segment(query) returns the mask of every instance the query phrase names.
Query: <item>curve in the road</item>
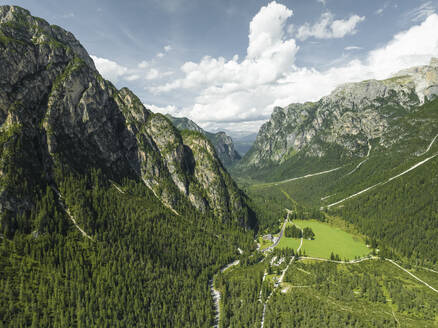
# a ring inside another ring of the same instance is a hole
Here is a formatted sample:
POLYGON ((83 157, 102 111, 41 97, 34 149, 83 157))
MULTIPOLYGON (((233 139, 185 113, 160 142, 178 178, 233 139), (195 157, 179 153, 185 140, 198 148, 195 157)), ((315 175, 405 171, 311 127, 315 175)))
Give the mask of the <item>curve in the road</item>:
POLYGON ((431 148, 433 144, 437 138, 438 137, 438 133, 432 140, 431 142, 425 151, 417 155, 418 157, 423 155, 427 153, 431 148))
POLYGON ((266 248, 261 250, 263 252, 268 252, 270 251, 277 246, 281 239, 283 235, 288 219, 287 217, 284 222, 281 230, 280 231, 279 236, 275 242, 271 245, 266 248))
MULTIPOLYGON (((215 313, 215 318, 213 326, 213 328, 217 328, 219 327, 220 317, 220 303, 221 295, 219 290, 215 289, 214 284, 214 275, 212 279, 209 282, 210 290, 214 301, 215 313)), ((238 265, 241 262, 238 260, 234 260, 236 261, 231 262, 223 267, 219 270, 222 273, 234 266, 238 265)))
POLYGON ((371 150, 372 147, 370 143, 368 141, 368 151, 365 159, 358 164, 354 169, 345 175, 346 176, 350 175, 360 168, 361 165, 366 162, 369 158, 369 157, 371 150))

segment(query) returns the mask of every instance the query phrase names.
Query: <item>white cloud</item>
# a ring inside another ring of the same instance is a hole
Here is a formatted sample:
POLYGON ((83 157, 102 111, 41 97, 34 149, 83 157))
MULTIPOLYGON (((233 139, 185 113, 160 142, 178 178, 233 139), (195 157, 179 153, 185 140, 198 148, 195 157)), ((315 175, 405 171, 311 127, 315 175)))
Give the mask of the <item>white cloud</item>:
POLYGON ((318 3, 320 3, 325 6, 326 4, 326 0, 317 0, 318 3))
MULTIPOLYGON (((314 101, 330 93, 338 84, 375 78, 380 79, 389 77, 395 72, 412 66, 426 64, 432 56, 438 56, 438 15, 432 14, 428 18, 407 30, 399 33, 387 44, 364 55, 363 60, 337 61, 331 69, 320 71, 310 67, 298 67, 295 63, 295 57, 299 49, 294 39, 287 35, 287 31, 293 12, 281 4, 272 1, 255 15, 250 24, 247 54, 242 58, 236 55, 230 59, 206 56, 198 62, 186 62, 181 68, 182 77, 165 83, 164 77, 174 74, 156 66, 155 60, 141 62, 134 69, 129 69, 110 60, 93 56, 97 68, 105 78, 131 80, 139 79, 156 82, 152 87, 149 81, 148 90, 158 93, 172 92, 188 99, 195 94, 191 101, 186 101, 187 106, 182 108, 170 105, 166 107, 147 105, 153 111, 189 117, 207 129, 222 128, 234 130, 256 131, 263 122, 268 119, 274 106, 285 106, 294 102, 314 101)), ((359 50, 357 46, 351 45, 344 49, 348 51, 359 50)))
POLYGON ((159 76, 159 71, 157 69, 153 68, 149 70, 146 75, 146 79, 149 80, 153 80, 158 78, 159 76))
MULTIPOLYGON (((288 25, 287 21, 292 15, 292 11, 283 5, 273 2, 260 10, 250 23, 249 42, 246 57, 240 60, 236 54, 232 59, 205 57, 199 62, 186 62, 181 68, 182 78, 150 88, 152 92, 163 93, 174 91, 189 94, 193 92, 197 94, 192 105, 183 108, 167 107, 161 111, 189 117, 204 127, 214 127, 240 130, 244 128, 254 131, 269 117, 274 106, 285 106, 294 102, 314 101, 330 93, 338 84, 375 78, 380 79, 389 77, 395 72, 412 66, 426 64, 432 56, 438 56, 438 14, 431 15, 423 22, 395 35, 392 40, 382 47, 369 52, 363 60, 356 59, 324 71, 319 71, 310 67, 295 67, 295 55, 299 49, 294 40, 285 38, 288 25)), ((345 50, 356 50, 354 45, 345 50)))
POLYGON ((144 69, 149 67, 150 65, 150 63, 145 60, 141 61, 138 65, 138 68, 144 69))
POLYGON ((286 22, 293 12, 283 5, 272 2, 260 10, 250 23, 249 43, 246 58, 240 62, 237 54, 229 61, 222 57, 216 58, 205 56, 199 63, 187 62, 180 68, 185 77, 157 87, 151 88, 152 92, 166 92, 176 89, 186 89, 199 90, 207 87, 208 91, 222 93, 227 92, 238 92, 256 86, 274 82, 283 75, 283 73, 291 68, 294 62, 296 53, 298 49, 293 39, 284 40, 286 22))
POLYGON ((386 1, 381 8, 377 9, 375 12, 376 15, 382 15, 385 10, 389 7, 390 3, 390 1, 386 1))
POLYGON ((162 58, 169 52, 173 49, 171 45, 167 45, 163 47, 163 51, 158 52, 156 55, 157 58, 162 58))
POLYGON ((117 81, 124 75, 128 72, 127 68, 119 64, 114 61, 108 59, 95 56, 91 55, 91 57, 93 60, 97 69, 102 76, 106 79, 110 80, 114 82, 117 81))
POLYGON ((419 25, 415 25, 408 30, 395 35, 393 39, 385 46, 369 53, 367 65, 373 69, 376 78, 384 78, 397 71, 411 66, 427 64, 430 58, 438 55, 438 29, 438 14, 432 14, 424 21, 419 25))
POLYGON ((418 22, 422 21, 429 16, 435 13, 435 6, 431 4, 433 3, 430 1, 424 3, 410 11, 409 11, 407 15, 409 19, 413 22, 418 22))
POLYGON ((322 14, 319 21, 312 25, 306 23, 299 28, 297 34, 297 38, 301 40, 305 40, 310 37, 322 39, 338 38, 342 38, 347 35, 352 35, 357 32, 356 27, 357 24, 365 20, 365 16, 351 15, 348 19, 344 20, 333 20, 334 18, 333 13, 327 12, 322 14))
POLYGON ((161 71, 155 68, 151 68, 146 74, 145 78, 147 79, 145 80, 153 80, 160 79, 173 75, 174 73, 170 71, 165 72, 161 72, 161 71))
POLYGON ((171 75, 175 73, 169 71, 161 72, 158 67, 153 67, 154 61, 150 62, 144 61, 140 62, 135 68, 128 68, 119 64, 116 62, 109 59, 97 57, 98 56, 91 56, 95 63, 96 67, 102 76, 107 79, 115 83, 121 80, 132 82, 132 81, 136 81, 141 79, 146 80, 157 80, 162 79, 171 75))
POLYGON ((133 81, 141 79, 139 78, 141 77, 137 74, 132 74, 127 76, 126 75, 125 80, 129 81, 133 81))
POLYGON ((375 11, 375 14, 380 15, 384 12, 384 8, 383 7, 378 9, 375 11))
POLYGON ((179 111, 177 107, 172 105, 168 105, 163 107, 154 105, 152 104, 143 104, 146 108, 151 110, 151 111, 155 113, 169 114, 177 117, 181 115, 179 115, 179 111))
POLYGON ((362 48, 358 46, 348 46, 343 49, 347 51, 361 50, 362 48))
POLYGON ((70 18, 74 18, 75 16, 76 15, 72 12, 68 13, 67 13, 61 16, 62 18, 66 19, 70 18))

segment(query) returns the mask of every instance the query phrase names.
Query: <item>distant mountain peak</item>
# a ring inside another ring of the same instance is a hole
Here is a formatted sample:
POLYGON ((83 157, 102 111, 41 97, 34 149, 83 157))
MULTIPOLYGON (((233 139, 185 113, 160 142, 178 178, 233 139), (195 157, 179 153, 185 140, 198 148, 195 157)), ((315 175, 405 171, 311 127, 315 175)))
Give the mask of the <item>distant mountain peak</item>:
POLYGON ((180 130, 188 130, 195 131, 201 133, 207 137, 212 143, 215 148, 219 158, 225 166, 229 166, 233 164, 237 161, 241 159, 241 157, 235 149, 234 144, 232 138, 222 131, 214 133, 206 131, 200 127, 193 121, 185 117, 174 117, 169 114, 166 114, 166 117, 170 119, 175 126, 180 130))
POLYGON ((398 129, 398 118, 413 112, 419 106, 436 98, 438 94, 438 59, 432 58, 429 65, 418 66, 402 70, 389 79, 381 80, 368 80, 340 85, 329 95, 321 98, 318 102, 309 102, 302 104, 291 104, 284 108, 278 107, 274 108, 270 120, 261 127, 255 143, 252 148, 238 164, 239 169, 261 168, 293 161, 299 162, 298 158, 310 158, 323 159, 330 155, 333 161, 335 152, 339 163, 348 158, 365 156, 367 149, 367 144, 372 140, 378 140, 379 147, 386 149, 394 143, 389 134, 398 129))

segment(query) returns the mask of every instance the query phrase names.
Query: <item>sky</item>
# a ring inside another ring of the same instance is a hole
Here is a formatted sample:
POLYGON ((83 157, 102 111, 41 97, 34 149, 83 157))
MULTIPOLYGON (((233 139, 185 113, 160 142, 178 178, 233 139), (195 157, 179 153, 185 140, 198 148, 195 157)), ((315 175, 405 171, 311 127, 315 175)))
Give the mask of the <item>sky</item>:
POLYGON ((438 0, 281 0, 273 1, 251 0, 106 0, 16 0, 6 1, 0 0, 0 4, 18 5, 30 10, 33 15, 41 17, 72 32, 88 51, 101 74, 120 88, 126 86, 136 93, 145 105, 153 111, 188 117, 209 131, 224 130, 235 136, 257 132, 260 126, 268 120, 275 106, 284 106, 296 102, 315 101, 328 94, 340 84, 374 78, 384 79, 404 68, 427 64, 433 56, 438 57, 438 0))

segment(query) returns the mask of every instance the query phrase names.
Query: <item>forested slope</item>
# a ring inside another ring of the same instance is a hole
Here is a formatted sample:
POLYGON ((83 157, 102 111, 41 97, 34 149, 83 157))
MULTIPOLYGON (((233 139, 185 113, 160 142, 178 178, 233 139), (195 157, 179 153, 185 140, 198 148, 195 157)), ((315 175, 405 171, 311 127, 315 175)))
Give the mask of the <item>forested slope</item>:
MULTIPOLYGON (((438 178, 438 145, 436 141, 438 116, 438 100, 434 99, 419 107, 414 111, 398 119, 400 136, 395 129, 390 135, 393 141, 392 146, 387 151, 377 148, 378 140, 371 141, 371 150, 369 155, 350 162, 346 162, 336 170, 322 174, 289 181, 255 184, 246 187, 252 198, 265 197, 271 197, 273 201, 270 207, 284 202, 284 192, 299 203, 316 210, 321 208, 333 215, 337 215, 359 228, 361 232, 376 240, 384 251, 394 251, 393 256, 407 257, 414 261, 435 266, 437 262, 438 246, 435 236, 438 232, 437 184, 438 178)), ((334 168, 329 166, 327 170, 334 168)))
POLYGON ((0 322, 7 327, 31 326, 36 327, 92 327, 113 326, 146 327, 210 327, 213 317, 213 307, 207 281, 218 269, 237 255, 236 246, 246 249, 251 248, 252 234, 243 232, 242 228, 232 224, 223 226, 216 218, 202 215, 189 206, 178 216, 161 204, 147 187, 142 183, 126 179, 120 187, 125 193, 118 191, 100 171, 93 171, 85 175, 68 175, 59 186, 64 201, 60 202, 51 187, 41 191, 41 198, 32 214, 20 216, 13 234, 3 238, 0 244, 0 294, 0 322), (69 220, 66 209, 73 215, 79 225, 93 240, 84 237, 69 220))
POLYGON ((209 327, 213 320, 213 303, 207 282, 221 266, 238 257, 237 247, 249 251, 253 246, 253 237, 256 218, 247 197, 237 186, 220 162, 211 143, 202 135, 183 136, 165 116, 148 111, 136 96, 126 88, 119 90, 100 76, 87 52, 71 33, 31 15, 24 9, 12 6, 0 6, 0 295, 0 326, 17 327, 31 326, 36 327, 209 327))

